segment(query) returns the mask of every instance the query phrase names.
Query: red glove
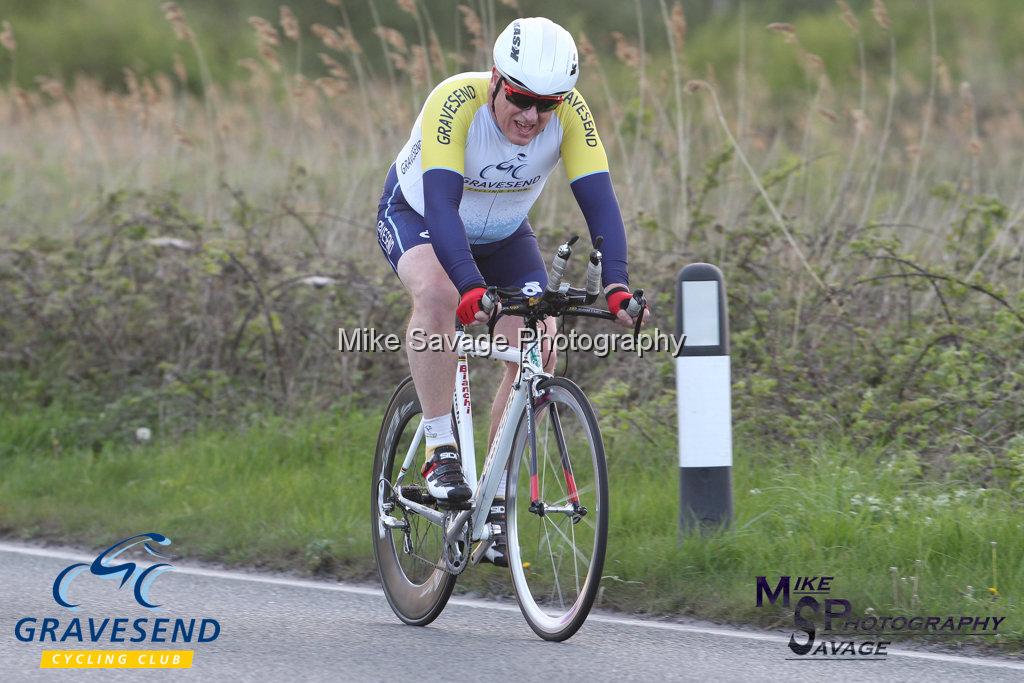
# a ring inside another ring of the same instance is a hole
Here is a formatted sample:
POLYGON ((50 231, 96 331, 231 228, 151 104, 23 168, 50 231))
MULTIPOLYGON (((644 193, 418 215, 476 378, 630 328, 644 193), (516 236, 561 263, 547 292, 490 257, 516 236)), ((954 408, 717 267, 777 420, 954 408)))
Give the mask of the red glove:
POLYGON ((461 300, 457 308, 457 316, 460 322, 464 325, 468 325, 474 322, 475 314, 481 310, 480 302, 482 297, 487 293, 485 287, 477 287, 467 291, 462 295, 461 300))
POLYGON ((616 314, 621 310, 624 310, 628 305, 632 295, 625 287, 616 287, 606 294, 606 299, 608 304, 608 308, 611 313, 616 314))

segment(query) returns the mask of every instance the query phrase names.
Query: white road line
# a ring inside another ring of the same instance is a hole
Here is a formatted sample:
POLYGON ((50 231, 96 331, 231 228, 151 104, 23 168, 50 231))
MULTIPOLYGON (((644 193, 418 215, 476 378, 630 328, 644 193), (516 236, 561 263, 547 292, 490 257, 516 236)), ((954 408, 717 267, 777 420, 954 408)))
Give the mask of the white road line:
MULTIPOLYGON (((382 589, 338 583, 332 583, 302 579, 271 576, 236 571, 218 570, 175 564, 174 573, 205 577, 337 592, 352 594, 383 597, 382 589)), ((644 620, 600 614, 592 614, 587 621, 606 623, 639 628, 648 628, 722 637, 782 643, 788 643, 788 636, 765 633, 757 633, 733 629, 644 620)), ((993 658, 978 658, 902 649, 888 649, 889 655, 972 666, 998 668, 1024 671, 1024 662, 993 658)), ((68 561, 91 561, 95 557, 71 551, 50 549, 0 542, 0 552, 57 559, 68 561)), ((480 599, 453 597, 449 602, 455 605, 508 612, 520 612, 518 606, 480 599)))

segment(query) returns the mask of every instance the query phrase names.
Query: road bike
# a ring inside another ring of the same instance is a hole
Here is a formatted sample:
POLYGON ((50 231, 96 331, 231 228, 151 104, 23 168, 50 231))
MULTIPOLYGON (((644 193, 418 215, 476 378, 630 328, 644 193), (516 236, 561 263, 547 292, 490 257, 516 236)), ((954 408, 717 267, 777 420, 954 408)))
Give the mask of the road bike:
MULTIPOLYGON (((611 312, 590 306, 600 293, 600 239, 596 243, 588 264, 586 289, 575 289, 561 281, 575 237, 557 249, 547 289, 526 294, 519 290, 489 288, 483 304, 491 310, 489 331, 500 315, 522 316, 524 324, 519 348, 496 343, 493 337, 473 339, 458 325, 454 336, 457 356, 452 414, 466 480, 475 494, 460 509, 430 497, 419 470, 425 454, 421 408, 410 376, 400 383, 389 402, 378 438, 372 474, 371 512, 375 559, 384 592, 394 612, 406 624, 423 626, 432 622, 443 610, 462 571, 482 559, 500 529, 486 522, 504 472, 507 556, 514 592, 525 619, 540 638, 562 642, 582 627, 598 592, 606 550, 608 521, 608 482, 604 448, 594 410, 582 390, 571 380, 545 373, 541 357, 543 335, 538 333, 539 323, 548 317, 589 317, 613 320, 611 312), (518 373, 478 479, 468 361, 469 356, 517 363, 518 373)), ((639 326, 644 302, 642 290, 636 291, 627 309, 639 326)))

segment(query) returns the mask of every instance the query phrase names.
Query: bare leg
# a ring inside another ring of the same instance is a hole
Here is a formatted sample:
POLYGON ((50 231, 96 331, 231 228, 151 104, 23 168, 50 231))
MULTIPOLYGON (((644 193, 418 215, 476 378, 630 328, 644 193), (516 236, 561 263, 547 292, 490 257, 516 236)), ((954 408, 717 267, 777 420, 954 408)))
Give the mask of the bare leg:
POLYGON ((456 355, 446 351, 414 351, 410 348, 413 330, 420 329, 427 335, 438 334, 455 335, 455 313, 458 303, 458 293, 438 261, 431 245, 423 244, 412 248, 401 257, 398 266, 399 277, 412 296, 413 308, 406 336, 406 348, 411 372, 425 420, 450 413, 456 355))
MULTIPOLYGON (((491 410, 490 430, 488 440, 488 446, 492 443, 509 395, 517 374, 518 365, 506 362, 504 374, 498 388, 491 410)), ((495 327, 495 333, 504 335, 508 340, 517 340, 518 346, 518 333, 522 320, 517 317, 507 317, 500 320, 495 327)), ((546 371, 552 372, 557 364, 557 354, 547 341, 542 348, 542 357, 546 371)), ((543 332, 546 337, 554 336, 556 329, 556 321, 552 317, 543 322, 544 327, 543 332)))

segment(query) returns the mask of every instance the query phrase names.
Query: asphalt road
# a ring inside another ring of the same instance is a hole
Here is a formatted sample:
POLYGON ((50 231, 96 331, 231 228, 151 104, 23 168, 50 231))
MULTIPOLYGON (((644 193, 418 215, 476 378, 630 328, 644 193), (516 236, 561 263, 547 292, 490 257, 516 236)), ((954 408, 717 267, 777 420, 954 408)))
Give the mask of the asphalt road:
POLYGON ((56 605, 50 591, 55 577, 72 562, 91 562, 92 556, 76 552, 0 542, 0 681, 79 676, 108 680, 161 677, 212 680, 405 680, 428 681, 533 677, 542 680, 774 680, 818 678, 833 680, 903 680, 1024 681, 1024 662, 897 649, 882 661, 792 661, 782 633, 735 630, 697 622, 679 623, 626 618, 612 613, 595 612, 577 635, 563 644, 547 643, 534 636, 514 604, 454 597, 442 615, 428 628, 401 625, 376 587, 297 579, 277 574, 224 571, 180 564, 153 583, 152 597, 167 609, 157 615, 136 605, 128 590, 86 574, 76 578, 69 595, 83 606, 76 614, 56 605), (222 630, 214 642, 170 645, 60 642, 21 642, 14 637, 17 621, 26 616, 59 618, 58 637, 72 619, 134 618, 216 618, 222 630), (43 649, 192 649, 194 654, 192 669, 161 672, 117 669, 61 671, 39 669, 43 649))

